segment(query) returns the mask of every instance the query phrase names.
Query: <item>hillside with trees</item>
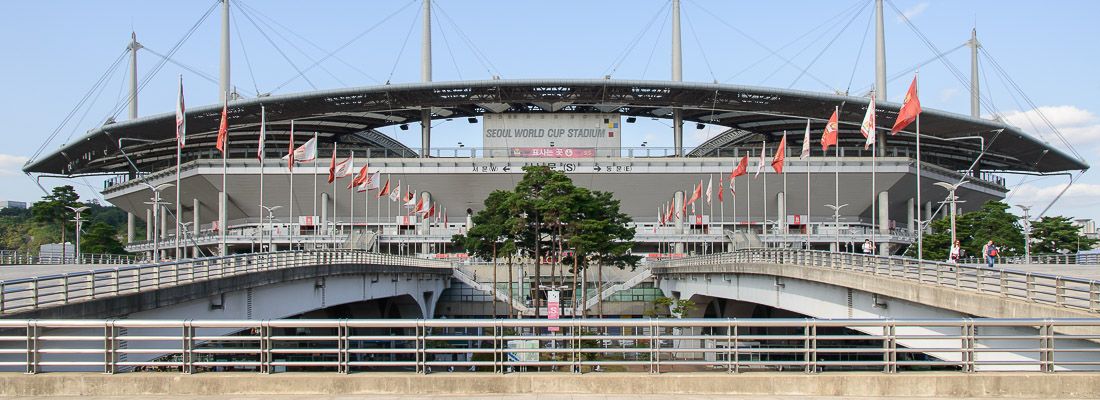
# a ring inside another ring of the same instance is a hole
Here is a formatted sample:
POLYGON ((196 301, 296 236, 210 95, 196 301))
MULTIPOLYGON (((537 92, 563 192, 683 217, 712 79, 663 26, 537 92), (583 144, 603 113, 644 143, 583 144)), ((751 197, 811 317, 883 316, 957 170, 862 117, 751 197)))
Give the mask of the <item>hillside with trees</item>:
MULTIPOLYGON (((126 233, 126 213, 117 207, 101 205, 97 200, 82 202, 73 187, 67 185, 53 188, 50 194, 43 197, 40 201, 33 203, 29 209, 7 208, 0 210, 0 249, 36 253, 42 244, 65 242, 75 242, 75 230, 74 213, 70 207, 88 206, 83 212, 81 243, 81 251, 85 253, 124 254, 123 245, 126 233)), ((140 223, 138 237, 144 237, 144 226, 140 223)))

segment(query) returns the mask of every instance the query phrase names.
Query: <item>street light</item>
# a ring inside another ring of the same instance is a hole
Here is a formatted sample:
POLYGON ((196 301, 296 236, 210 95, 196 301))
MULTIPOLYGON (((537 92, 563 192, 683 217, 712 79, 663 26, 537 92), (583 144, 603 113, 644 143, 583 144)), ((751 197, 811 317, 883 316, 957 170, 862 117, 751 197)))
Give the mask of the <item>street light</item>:
POLYGON ((834 227, 835 239, 836 251, 839 252, 840 250, 840 243, 839 220, 840 210, 844 207, 848 206, 850 204, 844 204, 839 205, 829 204, 825 204, 825 206, 834 211, 834 227))
MULTIPOLYGON (((75 230, 76 239, 75 248, 76 263, 80 263, 81 257, 80 242, 82 221, 82 212, 90 208, 87 206, 75 207, 65 206, 75 213, 74 221, 76 225, 75 230)), ((64 260, 65 255, 63 250, 62 257, 64 260)))
MULTIPOLYGON (((151 205, 153 209, 152 216, 153 214, 153 230, 152 235, 154 246, 153 257, 154 263, 159 259, 159 242, 158 231, 159 213, 161 206, 171 204, 167 202, 161 201, 161 192, 166 189, 175 186, 171 183, 166 183, 155 186, 143 181, 142 183, 154 193, 153 197, 150 198, 151 202, 145 202, 145 204, 151 205)), ((165 227, 159 227, 162 229, 165 227)))
MULTIPOLYGON (((272 227, 275 220, 274 211, 279 209, 283 206, 276 206, 268 207, 270 206, 259 205, 268 212, 268 225, 272 227)), ((270 253, 273 249, 273 232, 269 237, 269 246, 268 250, 270 253)), ((260 240, 261 246, 263 242, 263 227, 261 226, 260 232, 261 236, 260 240)))
POLYGON ((1025 264, 1030 264, 1031 260, 1030 255, 1030 234, 1031 226, 1029 213, 1031 206, 1027 205, 1021 205, 1017 204, 1016 206, 1023 210, 1024 215, 1023 217, 1024 223, 1025 245, 1025 255, 1026 259, 1025 264))
POLYGON ((937 182, 933 184, 943 188, 949 192, 945 202, 950 203, 951 240, 950 245, 953 246, 956 240, 956 204, 963 201, 959 201, 955 193, 958 188, 959 187, 968 182, 968 180, 964 179, 954 185, 944 182, 937 182))

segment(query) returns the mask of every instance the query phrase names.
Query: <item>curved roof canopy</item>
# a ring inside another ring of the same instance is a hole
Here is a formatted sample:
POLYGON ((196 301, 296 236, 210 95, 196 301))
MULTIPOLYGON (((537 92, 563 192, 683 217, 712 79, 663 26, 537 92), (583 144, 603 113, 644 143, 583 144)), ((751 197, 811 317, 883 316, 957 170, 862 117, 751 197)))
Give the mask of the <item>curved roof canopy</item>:
MULTIPOLYGON (((323 141, 386 149, 391 155, 416 156, 410 149, 375 129, 381 127, 419 121, 421 110, 431 108, 433 118, 463 118, 501 112, 618 112, 628 116, 671 118, 673 109, 682 109, 684 121, 722 125, 730 129, 699 146, 689 156, 715 155, 717 150, 763 140, 774 141, 786 130, 791 147, 800 145, 807 118, 812 121, 811 135, 816 145, 826 119, 839 106, 842 145, 855 147, 859 126, 868 103, 868 98, 749 86, 661 81, 542 79, 435 82, 334 89, 232 101, 229 106, 231 150, 237 143, 248 143, 254 153, 259 131, 261 104, 266 109, 268 150, 284 151, 292 119, 296 132, 317 133, 323 141)), ((1088 164, 1007 124, 925 108, 921 116, 922 151, 929 152, 929 161, 951 169, 967 169, 981 151, 977 140, 953 141, 960 138, 982 136, 987 149, 978 168, 984 170, 1044 173, 1088 169, 1088 164)), ((167 113, 101 126, 52 153, 28 163, 23 170, 30 173, 72 175, 125 173, 134 169, 147 170, 175 158, 174 114, 167 113)), ((212 150, 220 114, 220 104, 187 110, 188 144, 184 151, 186 159, 212 150)), ((878 102, 879 125, 887 126, 895 120, 900 103, 878 102)), ((886 140, 889 147, 914 147, 913 125, 886 140)), ((232 158, 246 155, 231 153, 232 158)))

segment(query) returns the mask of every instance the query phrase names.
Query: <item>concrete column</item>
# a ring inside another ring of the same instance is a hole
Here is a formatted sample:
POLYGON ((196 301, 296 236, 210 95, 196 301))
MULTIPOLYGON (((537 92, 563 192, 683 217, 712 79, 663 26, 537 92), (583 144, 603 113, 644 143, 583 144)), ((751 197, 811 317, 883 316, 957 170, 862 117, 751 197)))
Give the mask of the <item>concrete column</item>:
MULTIPOLYGON (((422 0, 422 12, 423 16, 422 25, 421 70, 421 82, 432 82, 432 65, 431 0, 422 0)), ((421 111, 422 136, 421 157, 425 158, 429 157, 431 145, 431 110, 429 106, 427 109, 421 111)))
POLYGON ((786 217, 787 213, 786 211, 785 192, 778 192, 776 199, 777 203, 776 210, 776 216, 775 220, 777 225, 779 225, 781 234, 785 234, 788 233, 788 226, 786 222, 786 217))
POLYGON ((915 201, 914 197, 907 200, 907 228, 910 232, 914 231, 916 225, 916 221, 914 221, 917 216, 915 208, 916 208, 915 201))
MULTIPOLYGON (((168 236, 168 218, 169 208, 166 206, 161 206, 162 208, 159 214, 160 218, 159 225, 160 240, 165 240, 168 236)), ((172 248, 166 245, 160 246, 161 254, 157 255, 157 259, 164 259, 168 258, 168 255, 172 248)))
POLYGON ((136 216, 132 213, 127 212, 127 228, 126 243, 128 244, 133 242, 135 238, 136 224, 136 216))
POLYGON ((932 216, 932 203, 927 201, 924 205, 924 216, 923 221, 927 222, 924 229, 927 234, 931 232, 930 224, 932 216))
MULTIPOLYGON (((883 191, 878 194, 878 214, 879 232, 883 235, 889 235, 890 231, 889 210, 889 195, 887 191, 883 191)), ((889 255, 890 251, 890 244, 884 241, 879 243, 879 251, 880 255, 889 255)))
POLYGON ((230 9, 229 0, 222 0, 222 6, 221 37, 219 88, 219 102, 224 102, 229 92, 231 86, 230 79, 230 9))
POLYGON ((326 191, 321 194, 321 214, 322 228, 324 233, 328 234, 331 225, 330 224, 328 216, 329 202, 329 197, 326 191))
POLYGON ((225 239, 227 231, 227 207, 228 197, 226 192, 219 192, 218 207, 218 217, 219 237, 218 254, 223 256, 227 254, 227 248, 225 244, 225 239))
MULTIPOLYGON (((197 238, 200 232, 200 222, 201 224, 200 212, 201 204, 197 198, 193 200, 192 225, 192 238, 197 238)), ((192 257, 197 258, 200 254, 200 248, 196 245, 192 245, 192 257)))
MULTIPOLYGON (((685 217, 682 212, 685 199, 683 191, 678 191, 674 193, 675 225, 675 232, 679 234, 686 234, 685 217)), ((684 243, 679 242, 674 244, 673 249, 673 253, 684 253, 684 243)))
POLYGON ((980 45, 976 36, 976 28, 972 30, 972 35, 968 44, 971 49, 971 97, 970 101, 971 115, 974 118, 980 118, 980 103, 979 80, 978 49, 979 51, 980 45))
POLYGON ((146 225, 146 240, 153 240, 155 233, 153 226, 154 221, 152 215, 152 209, 146 209, 146 219, 145 217, 146 225))

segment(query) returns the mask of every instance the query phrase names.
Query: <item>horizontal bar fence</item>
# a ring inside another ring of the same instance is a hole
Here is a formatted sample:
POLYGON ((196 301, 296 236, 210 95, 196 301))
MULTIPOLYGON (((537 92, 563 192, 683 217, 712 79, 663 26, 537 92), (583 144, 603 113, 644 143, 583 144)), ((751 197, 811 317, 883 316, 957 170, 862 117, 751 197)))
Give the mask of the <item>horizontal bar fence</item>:
POLYGON ((785 264, 862 273, 962 289, 997 295, 1001 297, 1082 310, 1100 314, 1100 285, 1097 281, 1063 276, 1006 269, 991 269, 978 266, 931 261, 921 261, 911 258, 796 249, 748 249, 724 253, 657 262, 652 265, 653 274, 657 275, 680 272, 693 272, 690 267, 699 267, 754 263, 785 264))
POLYGON ((0 315, 20 312, 106 297, 159 289, 179 285, 263 271, 335 264, 348 264, 419 267, 450 271, 451 266, 449 262, 408 257, 354 250, 306 250, 265 253, 256 253, 192 259, 156 264, 135 265, 32 277, 0 281, 0 315))
POLYGON ((488 371, 499 372, 570 371, 688 372, 703 371, 798 371, 808 373, 827 371, 878 371, 889 373, 932 370, 974 372, 1015 370, 1046 372, 1100 369, 1100 319, 951 319, 945 320, 695 319, 449 320, 445 319, 331 320, 288 319, 282 320, 0 320, 0 370, 34 373, 58 371, 101 371, 107 373, 139 371, 172 371, 190 373, 209 371, 246 371, 266 373, 289 371, 327 371, 344 373, 366 371, 488 371), (1068 328, 1090 334, 1055 334, 1068 328))

